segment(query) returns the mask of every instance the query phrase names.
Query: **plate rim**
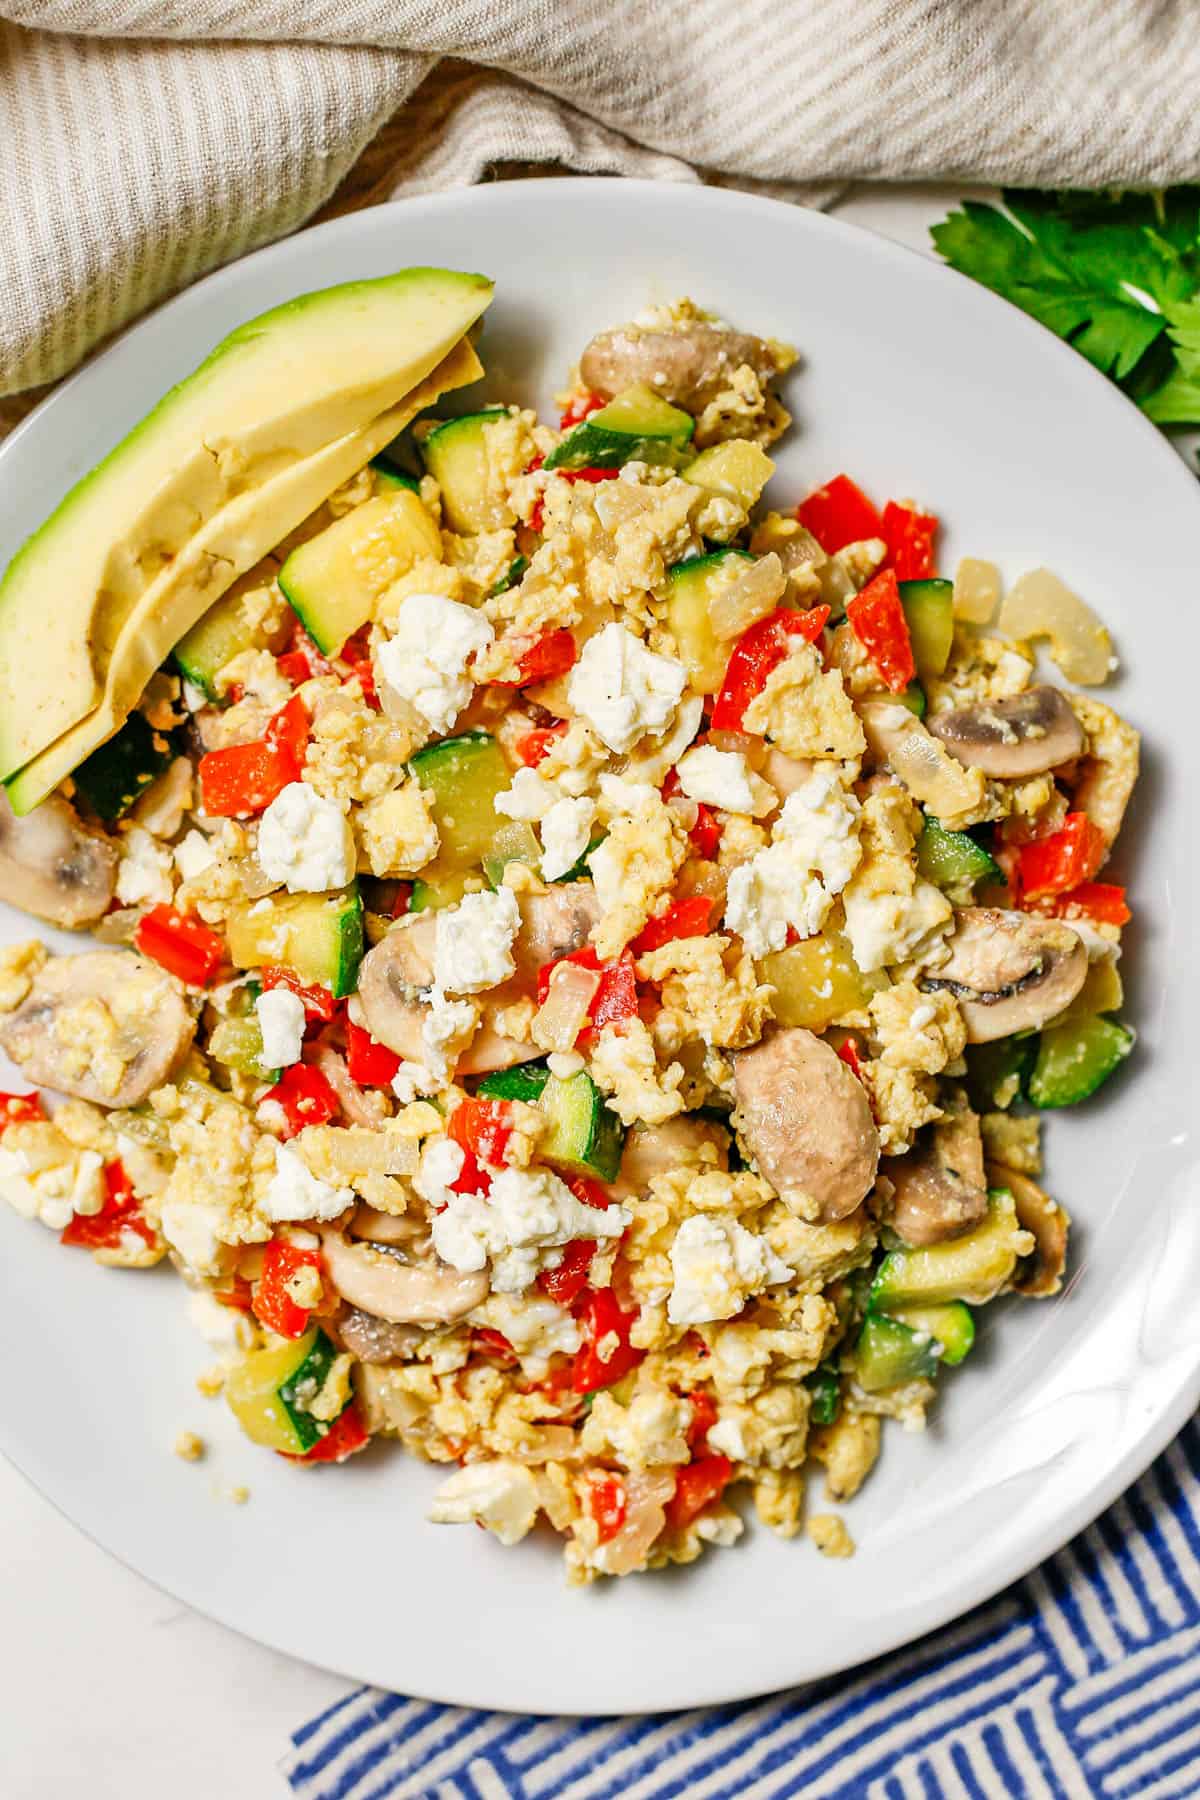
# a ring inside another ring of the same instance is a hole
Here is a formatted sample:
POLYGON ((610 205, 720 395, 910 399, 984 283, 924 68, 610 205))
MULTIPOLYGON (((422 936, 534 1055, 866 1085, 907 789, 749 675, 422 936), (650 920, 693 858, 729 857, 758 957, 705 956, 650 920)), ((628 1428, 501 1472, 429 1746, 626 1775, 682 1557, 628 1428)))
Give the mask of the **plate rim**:
MULTIPOLYGON (((239 284, 248 269, 283 260, 298 241, 353 239, 368 218, 376 229, 387 216, 537 203, 539 196, 641 195, 649 201, 743 216, 749 212, 775 224, 789 219, 789 229, 870 244, 880 263, 921 269, 940 286, 948 276, 1008 322, 1004 330, 1027 333, 1029 343, 1052 344, 1061 369, 1104 404, 1115 403, 1112 416, 1135 420, 1143 442, 1160 464, 1160 478, 1178 486, 1179 504, 1198 505, 1200 489, 1165 435, 1112 383, 1075 350, 1007 300, 920 251, 853 222, 769 196, 682 182, 613 176, 533 177, 399 198, 302 229, 222 266, 149 309, 54 387, 0 443, 0 480, 24 453, 25 438, 49 416, 70 408, 97 368, 125 350, 143 326, 169 312, 201 304, 205 296, 239 284)), ((1169 1394, 1100 1481, 1058 1510, 1051 1523, 1027 1534, 1019 1553, 1010 1553, 1000 1569, 986 1564, 955 1588, 952 1599, 909 1604, 858 1654, 831 1659, 820 1673, 789 1674, 781 1667, 777 1684, 731 1677, 675 1684, 667 1699, 638 1697, 601 1715, 579 1706, 557 1704, 541 1713, 523 1702, 518 1709, 533 1716, 594 1717, 641 1714, 740 1702, 839 1674, 923 1638, 999 1595, 1068 1543, 1144 1473, 1200 1405, 1200 1349, 1169 1394)), ((62 1517, 142 1580, 230 1630, 299 1661, 315 1662, 281 1637, 235 1621, 218 1608, 181 1594, 168 1578, 147 1574, 38 1480, 9 1442, 4 1413, 0 1408, 0 1453, 62 1517)), ((512 1709, 513 1701, 481 1702, 476 1691, 439 1685, 433 1693, 416 1681, 402 1690, 414 1697, 486 1711, 512 1709)), ((357 1684, 372 1680, 332 1656, 314 1664, 357 1684)), ((786 1663, 786 1646, 780 1644, 776 1660, 786 1663)))

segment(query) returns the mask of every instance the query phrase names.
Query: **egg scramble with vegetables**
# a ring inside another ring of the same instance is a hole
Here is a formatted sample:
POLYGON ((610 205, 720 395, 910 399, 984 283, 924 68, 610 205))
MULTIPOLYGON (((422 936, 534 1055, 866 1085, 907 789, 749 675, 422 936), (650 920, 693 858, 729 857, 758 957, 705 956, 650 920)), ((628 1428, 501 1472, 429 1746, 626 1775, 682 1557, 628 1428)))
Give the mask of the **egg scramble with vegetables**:
POLYGON ((0 1045, 25 1081, 62 1097, 49 1117, 37 1092, 0 1097, 0 1194, 109 1268, 174 1263, 221 1367, 210 1379, 253 1442, 302 1464, 339 1464, 381 1437, 446 1468, 431 1519, 481 1523, 510 1546, 544 1520, 562 1537, 571 1582, 683 1563, 742 1535, 744 1497, 767 1527, 845 1555, 851 1538, 806 1485, 848 1502, 876 1463, 885 1418, 914 1430, 974 1343, 977 1310, 1003 1294, 1046 1298, 1062 1285, 1069 1216, 1041 1187, 1040 1112, 1088 1097, 1129 1053, 1118 962, 1126 895, 1103 875, 1138 772, 1138 734, 1094 694, 1116 665, 1108 635, 1086 604, 1044 569, 1003 591, 996 567, 974 559, 937 574, 935 517, 909 498, 878 506, 844 473, 763 509, 772 445, 790 423, 774 387, 794 355, 679 301, 593 339, 569 381, 558 429, 515 404, 419 422, 334 491, 182 634, 120 728, 32 811, 0 810, 0 898, 100 940, 78 959, 53 956, 34 938, 0 954, 0 1045), (1037 646, 1073 684, 1071 692, 1035 672, 1037 646))

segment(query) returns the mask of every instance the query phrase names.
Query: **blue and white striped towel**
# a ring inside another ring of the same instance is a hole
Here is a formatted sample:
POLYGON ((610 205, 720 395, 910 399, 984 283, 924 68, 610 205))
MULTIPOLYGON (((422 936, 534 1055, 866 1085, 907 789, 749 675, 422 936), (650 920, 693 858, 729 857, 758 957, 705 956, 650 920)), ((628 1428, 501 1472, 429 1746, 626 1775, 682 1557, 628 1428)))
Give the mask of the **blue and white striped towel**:
POLYGON ((1130 1492, 1062 1552, 1000 1597, 937 1634, 846 1675, 759 1702, 633 1719, 539 1719, 423 1703, 362 1688, 297 1731, 283 1770, 300 1800, 703 1800, 788 1800, 1191 1800, 1200 1795, 1200 1424, 1193 1422, 1130 1492))

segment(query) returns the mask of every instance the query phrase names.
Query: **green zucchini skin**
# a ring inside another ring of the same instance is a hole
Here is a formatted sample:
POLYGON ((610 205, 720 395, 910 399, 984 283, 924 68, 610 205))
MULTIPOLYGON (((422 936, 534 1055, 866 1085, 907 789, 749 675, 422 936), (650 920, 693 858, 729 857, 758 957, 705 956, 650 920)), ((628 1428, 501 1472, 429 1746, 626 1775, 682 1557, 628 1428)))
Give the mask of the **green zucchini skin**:
POLYGON ((73 777, 77 789, 91 810, 106 823, 113 823, 129 809, 144 790, 166 769, 176 752, 171 735, 154 730, 141 712, 133 712, 115 735, 91 754, 76 770, 73 777))
POLYGON ((1089 1098, 1113 1075, 1134 1048, 1134 1034, 1120 1022, 1097 1014, 1045 1029, 1041 1034, 1036 1060, 1028 1079, 1028 1098, 1039 1109, 1055 1109, 1078 1104, 1089 1098))

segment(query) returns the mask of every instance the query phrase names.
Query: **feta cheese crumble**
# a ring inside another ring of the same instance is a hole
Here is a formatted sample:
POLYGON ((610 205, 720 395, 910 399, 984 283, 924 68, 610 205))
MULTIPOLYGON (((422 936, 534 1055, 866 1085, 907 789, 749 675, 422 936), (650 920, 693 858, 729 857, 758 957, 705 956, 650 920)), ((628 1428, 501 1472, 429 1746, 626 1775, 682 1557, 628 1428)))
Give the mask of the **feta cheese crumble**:
POLYGON ((732 871, 728 884, 724 922, 741 937, 750 955, 760 958, 785 946, 790 928, 805 939, 821 929, 835 896, 843 890, 862 857, 858 833, 859 803, 830 768, 818 768, 789 796, 774 827, 772 843, 732 871))
POLYGON ((497 1292, 520 1292, 529 1286, 543 1269, 559 1266, 563 1246, 576 1239, 600 1240, 620 1237, 631 1221, 631 1214, 620 1204, 600 1209, 581 1204, 562 1180, 546 1170, 528 1171, 506 1168, 495 1177, 487 1196, 454 1194, 432 1223, 432 1241, 441 1260, 462 1271, 481 1270, 490 1260, 492 1285, 497 1292))
POLYGON ((197 829, 193 828, 188 831, 184 837, 174 848, 175 864, 181 878, 188 882, 194 881, 216 861, 215 853, 207 837, 197 829))
POLYGON ((553 881, 566 874, 580 859, 588 847, 596 814, 596 803, 588 798, 563 798, 551 806, 542 821, 540 832, 542 846, 541 871, 544 880, 553 881))
POLYGON ((375 659, 379 677, 395 696, 411 705, 433 733, 446 733, 471 698, 474 683, 466 672, 470 660, 493 642, 493 627, 482 614, 471 607, 434 593, 407 594, 399 607, 391 635, 376 648, 375 659))
POLYGON ((766 1241, 734 1221, 705 1214, 694 1214, 682 1222, 669 1251, 674 1283, 667 1305, 670 1323, 692 1325, 731 1318, 741 1311, 748 1299, 762 1288, 792 1279, 792 1271, 770 1248, 766 1241))
POLYGON ((300 1059, 306 1020, 303 1003, 297 995, 281 986, 263 992, 256 997, 255 1008, 262 1039, 262 1066, 268 1069, 288 1067, 300 1059))
POLYGON ((329 1221, 336 1218, 355 1202, 355 1194, 351 1188, 336 1188, 311 1174, 299 1153, 289 1145, 278 1143, 275 1147, 276 1171, 269 1184, 260 1206, 262 1214, 273 1222, 300 1220, 329 1221))
POLYGON ((285 885, 289 892, 324 892, 344 887, 353 879, 356 868, 356 853, 351 826, 341 807, 334 801, 323 797, 302 780, 288 784, 262 814, 257 845, 257 859, 268 878, 285 885))
POLYGON ((680 758, 677 766, 681 791, 688 798, 728 812, 762 816, 771 812, 778 803, 778 797, 770 785, 750 770, 744 755, 738 752, 722 751, 711 745, 702 745, 688 751, 680 758))
POLYGON ((133 825, 122 840, 122 856, 117 875, 115 894, 118 901, 127 906, 169 904, 173 896, 172 866, 173 860, 171 850, 159 845, 143 826, 133 825))
POLYGON ((568 681, 568 698, 573 709, 590 724, 609 749, 622 754, 647 733, 660 733, 668 726, 686 686, 686 671, 679 661, 647 650, 635 636, 614 621, 586 643, 568 681))
POLYGON ((512 890, 503 887, 495 891, 467 894, 459 904, 436 913, 434 984, 440 992, 473 993, 492 988, 511 977, 516 970, 511 947, 522 922, 517 899, 512 890))
POLYGON ((487 1527, 506 1547, 516 1544, 530 1531, 540 1510, 534 1477, 523 1464, 504 1459, 468 1464, 451 1475, 438 1490, 429 1512, 430 1521, 437 1523, 464 1523, 477 1521, 487 1527))

